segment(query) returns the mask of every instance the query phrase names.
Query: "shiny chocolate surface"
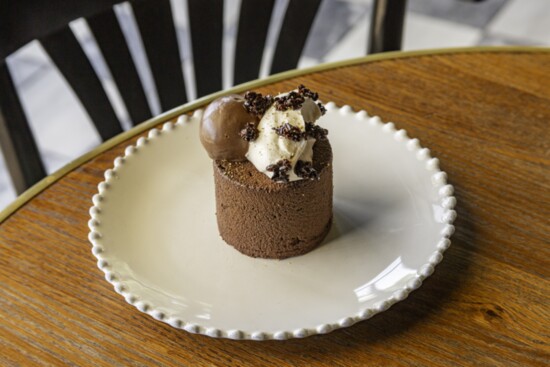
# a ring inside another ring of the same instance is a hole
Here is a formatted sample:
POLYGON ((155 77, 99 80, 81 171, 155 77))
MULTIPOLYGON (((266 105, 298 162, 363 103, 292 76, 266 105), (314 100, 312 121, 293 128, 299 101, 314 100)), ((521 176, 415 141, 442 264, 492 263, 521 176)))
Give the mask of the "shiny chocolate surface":
POLYGON ((241 138, 240 131, 244 129, 249 122, 258 123, 258 119, 246 111, 243 104, 244 100, 242 96, 235 94, 216 99, 207 107, 203 115, 200 126, 200 140, 211 159, 218 160, 241 161, 246 160, 245 155, 248 149, 248 142, 241 138))

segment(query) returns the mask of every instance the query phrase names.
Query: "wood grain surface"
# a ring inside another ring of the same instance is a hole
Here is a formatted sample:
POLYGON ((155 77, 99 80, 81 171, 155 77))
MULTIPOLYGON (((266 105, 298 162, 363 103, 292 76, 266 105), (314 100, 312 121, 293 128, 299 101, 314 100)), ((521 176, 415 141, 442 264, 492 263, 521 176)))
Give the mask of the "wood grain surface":
POLYGON ((91 198, 106 169, 136 137, 105 152, 65 176, 11 215, 0 227, 0 366, 68 365, 125 366, 421 366, 544 366, 550 359, 550 223, 550 51, 537 53, 506 52, 452 53, 376 61, 304 75, 261 88, 262 93, 284 91, 303 83, 326 99, 365 110, 408 131, 441 160, 441 166, 456 189, 458 219, 452 245, 432 276, 405 300, 373 318, 330 334, 286 341, 255 342, 214 339, 177 330, 142 313, 124 301, 103 278, 89 249, 87 221, 91 198))

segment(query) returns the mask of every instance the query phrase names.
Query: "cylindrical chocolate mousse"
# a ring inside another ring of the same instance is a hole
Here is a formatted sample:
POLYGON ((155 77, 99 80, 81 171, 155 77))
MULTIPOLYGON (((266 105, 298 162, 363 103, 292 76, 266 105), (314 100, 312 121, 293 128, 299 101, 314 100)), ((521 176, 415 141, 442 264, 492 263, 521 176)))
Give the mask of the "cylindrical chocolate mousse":
POLYGON ((328 140, 321 140, 316 142, 313 148, 313 167, 318 173, 318 179, 310 180, 304 179, 282 184, 274 181, 259 171, 248 161, 235 162, 223 160, 214 161, 215 189, 218 227, 221 237, 240 252, 253 257, 282 259, 307 253, 319 245, 328 233, 332 220, 332 196, 333 186, 332 163, 332 152, 328 140))

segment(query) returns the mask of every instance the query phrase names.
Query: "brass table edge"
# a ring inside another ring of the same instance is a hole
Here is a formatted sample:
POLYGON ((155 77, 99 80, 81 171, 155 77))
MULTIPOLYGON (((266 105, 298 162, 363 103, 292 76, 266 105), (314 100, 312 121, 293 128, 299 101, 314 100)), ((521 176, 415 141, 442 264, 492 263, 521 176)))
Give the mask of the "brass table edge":
POLYGON ((38 182, 20 195, 0 212, 0 224, 25 204, 48 187, 78 167, 113 147, 162 123, 170 120, 180 115, 196 109, 223 95, 233 93, 239 93, 283 80, 316 72, 322 71, 364 63, 425 56, 432 56, 446 54, 469 53, 550 53, 550 47, 510 46, 485 46, 481 47, 450 48, 409 51, 397 51, 374 54, 346 60, 321 64, 302 69, 295 69, 275 74, 265 78, 251 81, 205 96, 163 113, 140 124, 110 139, 88 152, 80 156, 38 182))

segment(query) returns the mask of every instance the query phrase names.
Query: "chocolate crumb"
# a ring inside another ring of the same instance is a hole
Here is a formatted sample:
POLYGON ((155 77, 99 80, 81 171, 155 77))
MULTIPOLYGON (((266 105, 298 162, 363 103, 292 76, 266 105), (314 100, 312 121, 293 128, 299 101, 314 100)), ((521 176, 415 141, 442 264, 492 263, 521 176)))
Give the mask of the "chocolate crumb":
POLYGON ((294 170, 297 176, 303 179, 315 180, 319 180, 319 176, 317 172, 313 167, 311 162, 304 161, 300 160, 299 159, 296 163, 295 168, 294 170))
POLYGON ((327 111, 325 107, 321 102, 317 102, 317 104, 321 112, 321 115, 325 115, 327 111))
POLYGON ((280 111, 290 110, 288 109, 296 110, 301 108, 305 100, 303 96, 295 91, 292 91, 287 94, 283 96, 279 97, 275 97, 274 102, 275 100, 276 109, 280 111))
POLYGON ((273 172, 272 180, 276 182, 289 183, 289 177, 288 172, 291 168, 291 162, 287 159, 283 159, 274 164, 272 164, 266 167, 266 171, 273 172))
MULTIPOLYGON (((245 101, 243 105, 247 112, 260 118, 274 102, 277 110, 282 111, 291 109, 294 110, 300 109, 305 101, 305 98, 309 98, 316 102, 319 99, 318 93, 311 91, 302 84, 298 86, 298 92, 292 91, 287 94, 280 97, 274 97, 270 95, 263 96, 261 93, 250 91, 246 92, 244 96, 245 101)), ((323 116, 326 112, 326 109, 321 102, 317 102, 317 104, 323 116)))
POLYGON ((239 134, 242 139, 249 142, 255 140, 258 136, 258 131, 254 122, 249 122, 244 129, 241 130, 239 134))
POLYGON ((284 124, 277 128, 273 128, 274 131, 280 136, 284 137, 293 141, 298 142, 304 139, 304 134, 301 129, 287 122, 287 123, 284 124))
POLYGON ((260 93, 253 92, 251 91, 247 91, 244 96, 245 99, 244 106, 248 113, 257 116, 261 118, 266 111, 274 102, 274 98, 270 95, 266 95, 265 97, 260 93))
POLYGON ((321 127, 310 122, 306 122, 305 125, 305 132, 304 134, 306 138, 313 138, 317 140, 324 140, 328 139, 326 137, 328 133, 328 130, 321 127))
POLYGON ((310 98, 314 101, 317 101, 318 97, 318 93, 314 92, 307 88, 302 84, 298 86, 298 91, 302 96, 310 98))

